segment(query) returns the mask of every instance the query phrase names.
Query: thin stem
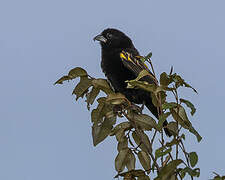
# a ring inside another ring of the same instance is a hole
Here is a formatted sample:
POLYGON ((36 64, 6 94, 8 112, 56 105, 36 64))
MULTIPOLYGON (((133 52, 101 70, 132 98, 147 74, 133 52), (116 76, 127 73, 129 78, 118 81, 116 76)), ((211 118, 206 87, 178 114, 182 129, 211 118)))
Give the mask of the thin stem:
MULTIPOLYGON (((172 87, 176 90, 173 90, 172 92, 176 100, 177 106, 177 115, 179 112, 179 100, 177 91, 175 87, 175 86, 172 87)), ((179 152, 178 148, 178 144, 176 144, 176 159, 178 159, 178 154, 179 152)), ((178 130, 176 137, 174 137, 178 140, 179 135, 179 131, 178 130)), ((177 123, 177 128, 179 125, 178 120, 176 123, 177 123)))
POLYGON ((151 143, 152 145, 156 136, 157 131, 156 128, 152 138, 151 143))
POLYGON ((141 134, 141 132, 139 128, 137 127, 136 123, 133 119, 129 118, 127 114, 124 112, 123 113, 123 114, 128 120, 134 124, 134 127, 136 131, 138 136, 140 137, 141 141, 145 147, 148 151, 148 153, 151 157, 156 167, 158 172, 159 172, 160 169, 159 166, 156 161, 153 154, 152 155, 151 149, 149 149, 147 145, 145 143, 141 134))
POLYGON ((187 163, 187 164, 190 168, 190 166, 189 160, 187 156, 188 153, 186 151, 183 143, 181 139, 180 142, 181 142, 180 145, 181 143, 180 147, 182 150, 185 156, 187 163))
POLYGON ((149 59, 151 58, 147 59, 147 63, 148 61, 151 66, 152 70, 152 71, 155 77, 156 77, 156 76, 153 66, 151 59, 149 59))
MULTIPOLYGON (((169 155, 172 161, 174 160, 172 156, 171 152, 169 152, 169 155)), ((181 180, 182 180, 182 178, 179 172, 178 173, 178 174, 181 180)), ((159 142, 162 144, 162 142, 160 140, 159 142)))
POLYGON ((176 144, 176 159, 178 159, 178 152, 179 154, 178 148, 178 144, 176 144))
MULTIPOLYGON (((159 104, 159 107, 157 107, 158 114, 158 118, 162 113, 162 109, 161 98, 161 96, 160 93, 156 94, 156 97, 159 104)), ((150 58, 146 60, 150 63, 153 74, 156 81, 157 86, 158 85, 157 78, 156 80, 156 75, 154 69, 151 59, 150 58)), ((162 148, 164 144, 163 130, 161 134, 162 148)), ((165 156, 161 156, 161 165, 163 165, 163 161, 164 159, 163 157, 165 156)), ((155 138, 156 130, 153 136, 153 138, 155 138)))
MULTIPOLYGON (((185 156, 187 163, 188 164, 185 163, 186 166, 190 167, 189 159, 188 159, 187 155, 188 153, 186 151, 183 143, 182 140, 180 140, 181 144, 181 146, 179 143, 179 145, 183 152, 185 156)), ((191 176, 191 179, 193 180, 193 176, 191 176)))
MULTIPOLYGON (((163 136, 163 132, 162 130, 161 137, 161 142, 162 140, 161 144, 163 148, 164 145, 164 140, 163 136)), ((164 159, 163 156, 161 156, 161 164, 163 167, 163 163, 164 159)))

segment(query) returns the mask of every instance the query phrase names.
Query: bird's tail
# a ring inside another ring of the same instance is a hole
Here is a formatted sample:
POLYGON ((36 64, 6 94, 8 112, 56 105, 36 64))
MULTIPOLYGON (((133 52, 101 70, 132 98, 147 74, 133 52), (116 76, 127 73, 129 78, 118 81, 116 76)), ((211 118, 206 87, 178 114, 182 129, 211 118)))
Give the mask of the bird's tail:
MULTIPOLYGON (((145 104, 146 106, 153 115, 158 119, 159 119, 157 108, 151 103, 147 103, 145 104)), ((165 133, 168 137, 171 137, 172 135, 170 131, 169 131, 167 127, 166 129, 166 127, 168 123, 166 119, 163 124, 165 133)))

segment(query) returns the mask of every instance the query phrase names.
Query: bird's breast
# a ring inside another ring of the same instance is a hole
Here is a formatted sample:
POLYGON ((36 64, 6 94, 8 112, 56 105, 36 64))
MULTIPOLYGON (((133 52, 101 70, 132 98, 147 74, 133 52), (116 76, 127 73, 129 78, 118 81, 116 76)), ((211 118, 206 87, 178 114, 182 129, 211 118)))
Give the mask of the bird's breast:
POLYGON ((135 79, 135 78, 134 74, 125 67, 122 62, 119 55, 119 51, 118 53, 105 53, 107 54, 102 53, 102 56, 101 67, 107 78, 108 79, 115 90, 116 91, 121 92, 126 89, 127 85, 125 82, 127 80, 135 79))

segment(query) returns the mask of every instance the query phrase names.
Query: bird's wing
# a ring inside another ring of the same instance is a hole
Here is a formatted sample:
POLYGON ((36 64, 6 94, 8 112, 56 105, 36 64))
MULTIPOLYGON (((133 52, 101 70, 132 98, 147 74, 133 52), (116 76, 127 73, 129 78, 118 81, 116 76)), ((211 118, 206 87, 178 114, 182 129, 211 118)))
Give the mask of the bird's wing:
POLYGON ((149 75, 145 76, 141 79, 139 80, 143 81, 147 81, 150 84, 158 84, 156 79, 154 75, 151 72, 145 63, 141 60, 142 56, 133 56, 133 54, 127 51, 123 51, 120 53, 120 57, 125 67, 129 69, 136 76, 138 76, 141 71, 144 70, 148 71, 149 73, 149 75))

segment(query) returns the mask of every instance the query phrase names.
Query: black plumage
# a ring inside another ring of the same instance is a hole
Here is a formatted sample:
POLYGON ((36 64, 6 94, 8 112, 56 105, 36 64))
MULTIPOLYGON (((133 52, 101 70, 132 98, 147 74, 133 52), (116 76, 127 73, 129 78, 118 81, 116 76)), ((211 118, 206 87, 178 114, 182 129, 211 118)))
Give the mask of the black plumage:
MULTIPOLYGON (((157 108, 153 105, 152 100, 150 93, 144 90, 140 89, 135 89, 127 88, 126 80, 131 80, 136 78, 141 70, 146 69, 151 74, 148 76, 146 76, 141 79, 142 81, 146 81, 151 84, 156 83, 154 77, 150 71, 146 66, 141 60, 137 58, 139 54, 138 50, 134 46, 131 39, 122 32, 116 29, 105 29, 102 33, 93 39, 100 42, 102 51, 101 52, 102 54, 101 67, 105 75, 116 92, 119 92, 125 95, 128 100, 136 104, 144 104, 151 112, 157 119, 158 116, 157 108), (122 52, 130 57, 130 62, 125 60, 120 56, 122 52)), ((170 132, 164 127, 165 133, 169 136, 171 136, 170 132)), ((167 121, 165 121, 163 126, 167 126, 167 121)))

